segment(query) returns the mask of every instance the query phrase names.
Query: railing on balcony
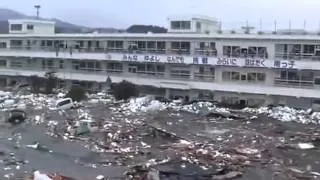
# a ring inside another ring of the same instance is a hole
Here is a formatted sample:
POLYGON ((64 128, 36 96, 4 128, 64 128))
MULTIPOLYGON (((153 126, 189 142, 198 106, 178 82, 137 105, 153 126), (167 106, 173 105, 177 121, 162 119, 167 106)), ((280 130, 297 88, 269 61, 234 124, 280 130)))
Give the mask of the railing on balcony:
POLYGON ((168 53, 171 54, 186 55, 190 55, 190 49, 168 49, 168 53))
POLYGON ((280 52, 276 52, 275 55, 275 57, 280 59, 295 60, 301 60, 305 59, 314 60, 320 60, 320 55, 318 56, 317 56, 313 53, 290 53, 280 52))
POLYGON ((207 81, 214 81, 215 77, 215 75, 211 74, 196 73, 194 73, 194 80, 207 81))
POLYGON ((192 74, 189 73, 175 72, 171 72, 170 75, 171 78, 176 79, 190 79, 190 75, 192 74))
POLYGON ((195 55, 210 56, 215 56, 213 57, 217 56, 217 50, 213 49, 210 50, 206 49, 195 49, 195 55))
POLYGON ((310 81, 296 80, 283 79, 279 78, 275 78, 274 81, 274 85, 276 86, 291 87, 308 88, 313 88, 314 86, 314 81, 310 81))
POLYGON ((62 47, 42 46, 12 46, 9 48, 4 48, 0 49, 0 51, 17 50, 33 51, 54 52, 59 52, 76 53, 80 52, 81 53, 117 53, 148 54, 159 54, 180 55, 190 55, 190 49, 139 49, 131 50, 133 49, 124 48, 96 47, 78 47, 66 48, 62 47))

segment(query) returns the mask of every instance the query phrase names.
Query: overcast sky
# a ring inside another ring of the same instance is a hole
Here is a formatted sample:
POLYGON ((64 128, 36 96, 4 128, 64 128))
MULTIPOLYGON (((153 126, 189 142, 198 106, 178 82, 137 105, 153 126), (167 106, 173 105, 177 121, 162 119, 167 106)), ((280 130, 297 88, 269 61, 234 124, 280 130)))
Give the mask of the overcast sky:
POLYGON ((172 15, 198 14, 217 18, 221 20, 223 27, 237 27, 243 25, 247 19, 251 25, 255 26, 259 29, 260 19, 262 19, 262 29, 272 29, 274 26, 274 19, 277 19, 277 28, 289 28, 289 19, 291 19, 292 28, 303 28, 304 20, 306 20, 306 25, 307 29, 311 29, 318 30, 320 22, 320 0, 1 0, 0 6, 16 10, 29 15, 35 15, 35 10, 32 5, 39 3, 42 7, 40 11, 40 16, 49 18, 53 17, 71 22, 77 24, 98 27, 108 27, 125 28, 133 24, 150 24, 166 26, 166 17, 172 15))

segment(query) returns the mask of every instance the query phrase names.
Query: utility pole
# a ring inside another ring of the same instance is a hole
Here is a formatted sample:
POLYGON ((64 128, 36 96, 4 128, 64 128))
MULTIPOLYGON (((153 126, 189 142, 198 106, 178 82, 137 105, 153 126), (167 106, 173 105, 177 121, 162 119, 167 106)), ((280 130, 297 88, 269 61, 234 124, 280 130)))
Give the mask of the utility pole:
POLYGON ((35 5, 34 8, 36 8, 37 14, 37 19, 39 19, 39 11, 41 7, 40 5, 35 5))

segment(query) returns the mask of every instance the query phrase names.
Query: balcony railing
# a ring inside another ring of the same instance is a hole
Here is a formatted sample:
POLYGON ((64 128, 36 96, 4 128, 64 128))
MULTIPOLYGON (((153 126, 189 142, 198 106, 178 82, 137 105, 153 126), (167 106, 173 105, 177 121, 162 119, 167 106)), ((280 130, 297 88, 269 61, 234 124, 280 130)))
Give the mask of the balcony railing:
POLYGON ((143 54, 157 54, 186 55, 190 55, 190 49, 138 49, 134 49, 136 50, 126 48, 122 48, 104 47, 78 47, 66 48, 62 47, 42 46, 12 46, 9 48, 0 48, 0 51, 13 50, 37 51, 50 52, 62 52, 75 53, 79 52, 88 53, 122 53, 143 54))
POLYGON ((204 49, 195 49, 195 54, 198 55, 211 56, 215 56, 213 57, 217 56, 217 50, 211 49, 212 50, 204 49))
POLYGON ((194 73, 194 78, 195 80, 206 81, 214 81, 215 77, 213 74, 208 74, 198 73, 194 73))
POLYGON ((267 53, 263 54, 248 54, 250 53, 246 54, 230 53, 225 53, 222 55, 226 57, 241 58, 257 58, 264 59, 268 59, 269 57, 267 53))
POLYGON ((275 55, 276 58, 292 60, 301 60, 305 59, 314 60, 320 60, 320 56, 317 56, 313 53, 290 53, 280 52, 276 52, 275 55))
POLYGON ((296 80, 292 80, 277 78, 274 79, 274 84, 275 86, 292 87, 309 88, 313 88, 314 86, 314 81, 310 81, 296 80))

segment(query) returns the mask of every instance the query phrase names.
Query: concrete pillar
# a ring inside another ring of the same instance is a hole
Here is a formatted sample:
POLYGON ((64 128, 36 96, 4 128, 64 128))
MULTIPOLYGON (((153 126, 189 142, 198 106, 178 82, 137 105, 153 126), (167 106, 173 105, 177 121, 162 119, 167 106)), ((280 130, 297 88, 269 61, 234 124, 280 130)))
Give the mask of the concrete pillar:
POLYGON ((192 41, 190 43, 190 55, 194 55, 195 54, 196 42, 192 41))
POLYGON ((164 76, 166 77, 164 78, 169 78, 170 76, 170 70, 171 72, 170 65, 169 64, 165 64, 164 67, 165 67, 165 71, 163 72, 165 72, 164 76))
POLYGON ((171 47, 171 42, 166 41, 165 43, 166 49, 166 53, 170 53, 171 49, 170 51, 171 47))
POLYGON ((129 70, 128 67, 129 67, 127 62, 124 62, 123 65, 123 73, 122 74, 126 76, 130 76, 129 70))
POLYGON ((165 89, 165 98, 169 99, 170 97, 170 89, 165 89))
POLYGON ((11 79, 12 78, 8 77, 6 79, 6 86, 9 86, 11 83, 11 79))
POLYGON ((194 74, 196 70, 196 66, 194 65, 190 65, 190 79, 193 80, 194 80, 194 74))
POLYGON ((72 85, 72 80, 64 80, 65 82, 65 88, 67 89, 71 89, 72 85))
POLYGON ((127 41, 123 41, 123 48, 124 50, 128 50, 129 46, 129 42, 127 41))

